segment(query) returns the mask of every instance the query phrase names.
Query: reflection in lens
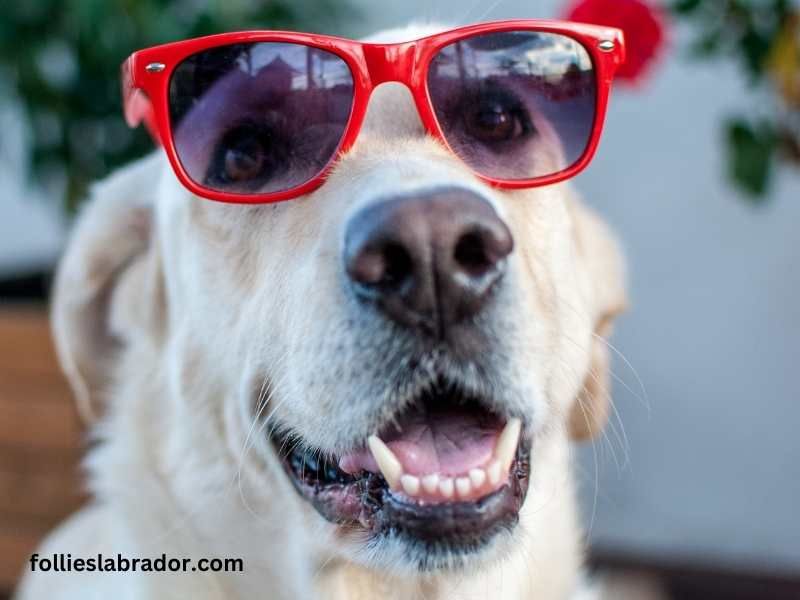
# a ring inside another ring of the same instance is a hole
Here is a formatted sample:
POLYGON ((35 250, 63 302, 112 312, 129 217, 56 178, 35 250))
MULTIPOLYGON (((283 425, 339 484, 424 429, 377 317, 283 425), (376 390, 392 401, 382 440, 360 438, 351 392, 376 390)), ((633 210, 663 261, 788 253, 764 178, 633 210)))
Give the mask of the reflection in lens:
POLYGON ((343 135, 353 102, 353 80, 347 64, 339 57, 329 52, 297 44, 267 42, 225 46, 201 52, 188 58, 176 67, 169 84, 169 108, 174 141, 179 159, 193 181, 216 191, 251 194, 284 191, 306 182, 319 173, 335 154, 343 135))
POLYGON ((486 176, 508 180, 527 179, 555 174, 576 163, 585 152, 594 124, 596 96, 596 80, 590 56, 580 43, 563 35, 533 32, 504 32, 477 36, 446 46, 433 59, 429 68, 428 85, 435 113, 448 143, 473 169, 486 176))

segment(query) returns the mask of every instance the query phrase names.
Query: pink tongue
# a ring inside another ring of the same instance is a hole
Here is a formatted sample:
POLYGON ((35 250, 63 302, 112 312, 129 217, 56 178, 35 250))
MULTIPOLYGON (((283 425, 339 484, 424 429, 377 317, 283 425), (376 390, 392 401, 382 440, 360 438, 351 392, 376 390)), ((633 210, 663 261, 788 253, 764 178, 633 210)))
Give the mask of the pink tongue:
MULTIPOLYGON (((496 419, 488 419, 484 414, 450 411, 416 412, 402 418, 399 429, 391 427, 379 435, 402 464, 404 474, 423 475, 434 473, 451 476, 465 474, 472 468, 483 467, 491 458, 502 426, 496 419)), ((368 449, 362 449, 343 455, 340 460, 340 468, 346 472, 353 474, 363 470, 374 472, 380 471, 368 449)))

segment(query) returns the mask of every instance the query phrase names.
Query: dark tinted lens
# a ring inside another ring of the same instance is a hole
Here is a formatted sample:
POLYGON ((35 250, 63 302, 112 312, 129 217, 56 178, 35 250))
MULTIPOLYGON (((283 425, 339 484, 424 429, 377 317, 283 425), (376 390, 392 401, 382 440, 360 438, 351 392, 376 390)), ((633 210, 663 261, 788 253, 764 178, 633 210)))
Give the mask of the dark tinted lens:
POLYGON ((170 80, 169 93, 170 114, 174 141, 181 164, 195 182, 216 191, 251 194, 283 191, 304 183, 319 173, 334 155, 342 138, 353 102, 353 79, 347 64, 335 54, 302 45, 271 42, 225 46, 201 52, 186 59, 176 67, 170 80))
POLYGON ((451 147, 475 170, 483 175, 499 179, 516 180, 547 176, 571 166, 583 155, 591 136, 595 116, 596 80, 591 58, 583 46, 571 38, 556 34, 528 32, 506 32, 482 35, 463 40, 443 48, 431 63, 428 78, 429 89, 436 116, 451 147))

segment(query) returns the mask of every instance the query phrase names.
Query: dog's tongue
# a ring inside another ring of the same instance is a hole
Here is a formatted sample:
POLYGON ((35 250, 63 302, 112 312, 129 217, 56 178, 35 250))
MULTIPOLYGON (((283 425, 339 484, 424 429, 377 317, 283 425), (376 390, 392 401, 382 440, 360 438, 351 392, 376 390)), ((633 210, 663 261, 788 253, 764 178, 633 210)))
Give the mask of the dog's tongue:
MULTIPOLYGON (((434 473, 451 476, 467 473, 470 469, 484 466, 492 457, 502 426, 499 420, 484 413, 466 409, 451 408, 443 410, 416 410, 403 416, 398 424, 381 432, 379 436, 392 451, 402 465, 404 473, 421 476, 434 473)), ((354 474, 362 470, 378 472, 379 468, 369 450, 363 449, 342 455, 339 466, 343 471, 354 474)))

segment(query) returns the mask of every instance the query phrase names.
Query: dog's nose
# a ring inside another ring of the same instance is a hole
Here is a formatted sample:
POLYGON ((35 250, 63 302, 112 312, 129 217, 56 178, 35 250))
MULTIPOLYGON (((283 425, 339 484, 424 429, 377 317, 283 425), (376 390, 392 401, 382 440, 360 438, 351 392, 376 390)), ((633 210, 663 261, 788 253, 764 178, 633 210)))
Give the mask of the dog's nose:
POLYGON ((420 329, 431 335, 441 336, 447 327, 477 314, 484 306, 492 290, 502 278, 507 257, 513 250, 513 238, 508 228, 489 203, 474 192, 457 188, 444 188, 414 195, 391 198, 362 209, 352 217, 346 227, 344 253, 345 266, 352 288, 361 300, 373 302, 390 318, 404 326, 420 329))

